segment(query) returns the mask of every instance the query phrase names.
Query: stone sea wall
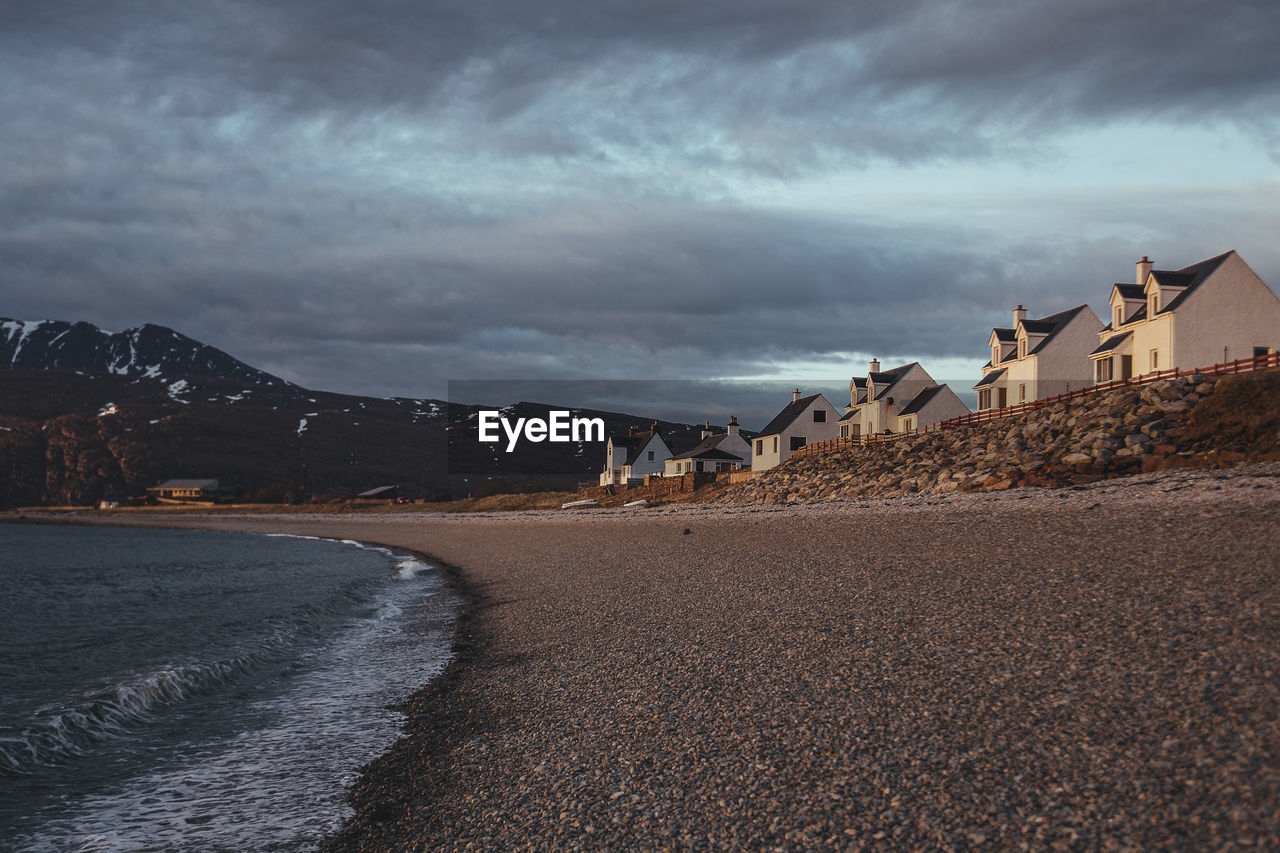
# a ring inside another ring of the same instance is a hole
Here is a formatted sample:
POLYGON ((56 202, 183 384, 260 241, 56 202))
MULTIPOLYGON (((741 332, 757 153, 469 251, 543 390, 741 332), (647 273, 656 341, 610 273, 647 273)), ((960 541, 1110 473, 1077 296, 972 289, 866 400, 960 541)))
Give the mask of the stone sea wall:
MULTIPOLYGON (((820 500, 968 491, 994 491, 1023 486, 1061 486, 1168 468, 1229 464, 1258 456, 1256 445, 1251 452, 1205 442, 1205 432, 1186 429, 1191 415, 1233 383, 1258 382, 1257 377, 1210 377, 1194 375, 1063 402, 1017 416, 793 460, 723 493, 717 501, 732 503, 794 503, 820 500)), ((1267 436, 1262 448, 1280 445, 1275 436, 1267 436)), ((1275 377, 1269 377, 1267 389, 1276 388, 1275 377)))

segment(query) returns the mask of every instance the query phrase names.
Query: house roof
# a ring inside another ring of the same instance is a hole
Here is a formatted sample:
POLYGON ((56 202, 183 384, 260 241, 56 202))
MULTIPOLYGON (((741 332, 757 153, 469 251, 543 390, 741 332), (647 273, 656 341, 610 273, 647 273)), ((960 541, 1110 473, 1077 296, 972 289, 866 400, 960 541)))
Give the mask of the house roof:
POLYGON ((649 432, 641 433, 635 436, 636 442, 635 446, 631 448, 630 452, 624 462, 624 466, 634 464, 650 443, 653 438, 663 439, 660 432, 655 429, 649 432))
POLYGON ((696 449, 670 458, 675 459, 720 459, 742 461, 742 457, 733 454, 715 447, 711 447, 700 451, 696 449))
POLYGON ((1113 289, 1119 292, 1122 297, 1127 300, 1141 300, 1145 299, 1145 291, 1143 285, 1119 283, 1114 283, 1113 289))
POLYGON ((758 437, 772 435, 780 433, 796 420, 803 411, 815 400, 822 395, 814 394, 794 401, 782 409, 761 431, 758 437))
POLYGON ((1102 342, 1103 343, 1089 354, 1092 355, 1108 352, 1113 350, 1130 337, 1132 333, 1129 330, 1111 337, 1102 342))
POLYGON ((719 434, 710 436, 699 441, 693 448, 677 454, 673 454, 671 458, 675 459, 686 458, 691 458, 702 455, 707 451, 714 449, 729 436, 726 434, 719 434))
POLYGON ((927 387, 917 394, 909 404, 897 414, 898 416, 916 414, 946 386, 935 385, 927 387))
POLYGON ((1029 331, 1047 335, 1027 353, 1030 355, 1041 351, 1061 329, 1065 328, 1079 313, 1088 309, 1086 303, 1038 320, 1029 321, 1023 320, 1020 324, 1029 331))
POLYGON ((999 341, 1012 343, 1016 341, 1016 331, 1011 328, 993 328, 993 333, 999 341))
POLYGON ((918 364, 917 361, 885 371, 870 373, 869 377, 875 384, 891 386, 905 375, 914 366, 918 364))
POLYGON ((218 480, 214 479, 169 479, 151 489, 218 489, 218 480))
POLYGON ((1001 369, 987 374, 973 387, 976 389, 992 384, 1007 372, 1007 369, 1001 369))
POLYGON ((1152 275, 1156 276, 1157 283, 1163 287, 1185 287, 1182 291, 1157 313, 1162 314, 1173 311, 1183 303, 1189 295, 1214 273, 1229 256, 1235 254, 1233 250, 1214 257, 1183 268, 1173 273, 1152 270, 1152 275))

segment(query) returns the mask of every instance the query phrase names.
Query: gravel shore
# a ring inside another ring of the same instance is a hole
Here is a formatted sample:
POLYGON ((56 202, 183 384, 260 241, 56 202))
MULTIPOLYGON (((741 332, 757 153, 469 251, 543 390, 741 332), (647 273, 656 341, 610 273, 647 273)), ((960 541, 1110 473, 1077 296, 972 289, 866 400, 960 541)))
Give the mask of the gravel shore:
POLYGON ((1104 849, 1280 849, 1280 468, 1273 464, 1211 472, 1172 471, 1077 487, 771 507, 708 507, 456 516, 181 518, 182 526, 281 531, 362 539, 421 551, 454 567, 470 603, 461 623, 457 662, 442 679, 410 700, 406 738, 369 768, 354 792, 357 822, 328 845, 332 850, 654 849, 1104 849))

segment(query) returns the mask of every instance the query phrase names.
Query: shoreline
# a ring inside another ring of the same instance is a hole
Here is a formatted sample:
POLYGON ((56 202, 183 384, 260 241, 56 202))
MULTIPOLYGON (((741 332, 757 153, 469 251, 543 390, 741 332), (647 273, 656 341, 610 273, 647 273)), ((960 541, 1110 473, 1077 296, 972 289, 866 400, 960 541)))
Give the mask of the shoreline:
POLYGON ((324 850, 493 848, 874 847, 1146 847, 1167 842, 1198 847, 1279 843, 1280 665, 1280 564, 1267 546, 1280 538, 1280 465, 1262 465, 1224 471, 1178 471, 1063 489, 762 507, 696 507, 427 517, 175 516, 166 526, 327 535, 416 552, 439 569, 463 603, 451 666, 404 704, 405 731, 390 751, 365 767, 349 798, 358 815, 324 850))

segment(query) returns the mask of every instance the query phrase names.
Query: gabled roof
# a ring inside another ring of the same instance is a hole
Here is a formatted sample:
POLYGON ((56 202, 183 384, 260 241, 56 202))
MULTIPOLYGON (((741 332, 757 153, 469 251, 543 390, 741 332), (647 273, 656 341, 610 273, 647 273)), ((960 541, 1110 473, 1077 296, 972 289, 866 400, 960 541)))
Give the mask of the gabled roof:
POLYGON ((1089 354, 1094 355, 1114 350, 1118 346, 1131 336, 1131 331, 1122 332, 1107 339, 1089 354))
POLYGON ((1163 287, 1184 287, 1186 288, 1157 313, 1162 314, 1176 310, 1188 296, 1216 271, 1229 256, 1236 253, 1232 250, 1215 257, 1202 261, 1172 273, 1152 270, 1152 275, 1156 276, 1157 283, 1163 287), (1181 284, 1182 281, 1187 281, 1185 285, 1181 284))
POLYGON ((699 451, 689 451, 670 458, 675 459, 713 459, 732 460, 742 462, 742 457, 736 455, 720 449, 712 447, 699 451))
POLYGON ((759 433, 758 437, 768 436, 780 433, 793 423, 814 400, 821 396, 819 393, 793 401, 782 410, 759 433))
POLYGON ((706 452, 717 448, 719 444, 729 437, 726 433, 707 437, 698 442, 694 447, 689 450, 677 454, 673 454, 672 459, 691 458, 702 455, 706 452))
POLYGON ((935 385, 927 387, 917 394, 909 404, 897 414, 900 416, 905 415, 916 414, 946 386, 935 385))
POLYGON ((636 445, 632 448, 628 456, 624 462, 624 466, 633 464, 654 438, 662 439, 660 432, 656 430, 649 432, 641 433, 635 437, 637 441, 636 445))
POLYGON ((1057 333, 1068 325, 1079 313, 1089 309, 1085 303, 1071 309, 1037 320, 1024 320, 1019 324, 1031 332, 1046 335, 1035 347, 1028 351, 1028 355, 1036 353, 1044 349, 1057 333))
POLYGON ((890 386, 902 378, 910 369, 918 364, 917 361, 885 371, 870 373, 869 378, 877 385, 883 385, 890 386))
POLYGON ((993 328, 993 333, 998 340, 1004 342, 1012 343, 1016 342, 1016 331, 1011 328, 993 328))
POLYGON ((984 376, 973 388, 980 388, 994 383, 1007 372, 1007 369, 999 369, 1001 370, 994 371, 984 376))
POLYGON ((1119 283, 1113 284, 1113 292, 1118 291, 1122 298, 1128 300, 1136 300, 1140 301, 1145 299, 1145 291, 1143 285, 1119 283))

